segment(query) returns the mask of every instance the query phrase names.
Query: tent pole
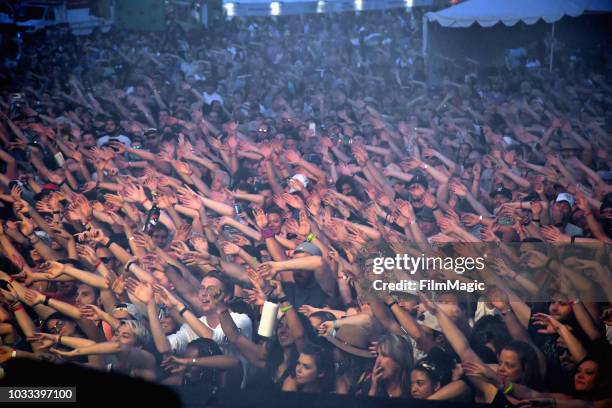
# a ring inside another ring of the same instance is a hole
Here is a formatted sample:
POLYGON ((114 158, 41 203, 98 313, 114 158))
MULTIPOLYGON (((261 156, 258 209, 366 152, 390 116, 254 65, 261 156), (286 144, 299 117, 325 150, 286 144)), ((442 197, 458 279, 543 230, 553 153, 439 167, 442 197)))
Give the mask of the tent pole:
POLYGON ((555 24, 553 21, 552 28, 551 40, 550 49, 550 53, 549 68, 549 72, 552 72, 553 66, 554 51, 555 35, 555 24))

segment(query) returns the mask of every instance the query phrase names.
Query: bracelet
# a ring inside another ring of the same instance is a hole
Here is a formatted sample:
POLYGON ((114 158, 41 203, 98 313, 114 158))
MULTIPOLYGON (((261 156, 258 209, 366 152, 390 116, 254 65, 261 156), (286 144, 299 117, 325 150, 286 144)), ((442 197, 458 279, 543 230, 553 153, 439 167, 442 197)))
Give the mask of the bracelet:
POLYGON ((42 301, 43 305, 48 306, 49 306, 50 297, 47 295, 45 295, 45 298, 43 302, 42 301))
POLYGON ((141 206, 145 206, 144 205, 148 200, 149 199, 145 197, 145 199, 143 199, 140 203, 141 206))
POLYGON ((13 308, 12 309, 13 312, 18 312, 16 311, 22 310, 24 309, 23 305, 20 303, 13 308))
POLYGON ((60 334, 58 337, 57 343, 60 344, 61 344, 62 339, 62 335, 60 334))
POLYGON ((316 235, 313 233, 311 233, 307 236, 306 241, 311 242, 315 239, 316 239, 316 235))
POLYGON ((183 309, 182 308, 179 312, 179 314, 182 318, 184 314, 188 309, 187 306, 184 306, 183 309))
POLYGON ((9 305, 10 309, 13 310, 21 303, 19 302, 21 301, 17 300, 15 301, 9 305))
POLYGON ((393 301, 387 304, 387 307, 390 309, 395 305, 399 304, 398 303, 398 301, 397 300, 393 300, 393 301))
POLYGON ((266 239, 274 237, 275 234, 271 228, 264 228, 263 230, 262 228, 261 234, 263 239, 266 239))
POLYGON ((293 309, 293 305, 289 305, 285 306, 280 308, 280 309, 282 313, 286 313, 290 310, 293 309))
POLYGON ((114 242, 115 244, 115 241, 113 237, 109 237, 108 241, 107 242, 104 246, 107 248, 111 248, 110 247, 114 242))
POLYGON ((125 272, 129 272, 129 268, 130 268, 132 264, 136 262, 136 259, 131 259, 126 262, 124 269, 125 272))
POLYGON ((95 269, 96 269, 102 264, 102 260, 100 259, 95 263, 94 268, 95 269))

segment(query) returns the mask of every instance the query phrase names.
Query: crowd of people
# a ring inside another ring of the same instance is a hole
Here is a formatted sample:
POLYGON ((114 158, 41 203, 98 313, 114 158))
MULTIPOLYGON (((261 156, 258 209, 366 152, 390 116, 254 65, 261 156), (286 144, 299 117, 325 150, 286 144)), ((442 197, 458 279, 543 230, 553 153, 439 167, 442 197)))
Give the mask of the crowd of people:
POLYGON ((554 73, 523 67, 483 76, 472 62, 458 62, 435 85, 428 76, 420 53, 419 19, 403 11, 262 19, 235 19, 209 29, 186 31, 173 22, 162 32, 140 33, 115 31, 83 37, 49 31, 45 37, 23 45, 16 60, 0 69, 0 219, 0 363, 20 357, 72 363, 170 385, 205 384, 223 387, 488 403, 500 406, 601 407, 612 405, 610 351, 612 339, 612 288, 609 246, 612 235, 611 137, 612 93, 608 73, 560 63, 554 73), (487 246, 487 267, 459 274, 447 267, 409 275, 394 269, 384 279, 480 280, 488 285, 485 292, 372 291, 371 256, 406 254, 480 256, 487 246), (271 319, 261 317, 266 301, 279 305, 271 319))

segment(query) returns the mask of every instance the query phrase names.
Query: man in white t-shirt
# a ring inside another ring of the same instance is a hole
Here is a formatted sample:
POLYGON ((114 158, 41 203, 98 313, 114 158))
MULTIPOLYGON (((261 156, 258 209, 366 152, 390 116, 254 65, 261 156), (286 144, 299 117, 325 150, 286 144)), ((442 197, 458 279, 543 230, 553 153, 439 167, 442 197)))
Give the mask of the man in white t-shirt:
POLYGON ((202 95, 204 103, 211 106, 214 101, 218 101, 223 106, 223 98, 217 93, 216 88, 216 84, 211 81, 206 81, 204 91, 202 95))
MULTIPOLYGON (((241 387, 245 388, 248 369, 248 362, 228 340, 223 331, 219 321, 219 316, 209 293, 221 289, 225 298, 229 299, 232 295, 233 286, 227 283, 222 276, 212 272, 203 279, 197 294, 203 315, 197 321, 191 312, 185 313, 183 305, 179 311, 186 321, 176 333, 166 336, 173 354, 183 353, 190 342, 200 337, 210 338, 218 344, 224 354, 238 357, 242 364, 243 373, 241 387)), ((252 338, 252 322, 246 314, 235 313, 231 312, 231 316, 239 331, 247 338, 252 338)))

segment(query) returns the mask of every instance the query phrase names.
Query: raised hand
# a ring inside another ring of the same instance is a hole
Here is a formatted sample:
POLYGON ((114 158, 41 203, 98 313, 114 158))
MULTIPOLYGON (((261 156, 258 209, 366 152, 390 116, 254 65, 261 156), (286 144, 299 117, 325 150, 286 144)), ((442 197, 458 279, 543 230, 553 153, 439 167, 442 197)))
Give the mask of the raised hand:
POLYGON ((51 334, 36 332, 26 338, 28 342, 37 344, 39 349, 47 349, 49 348, 58 342, 59 335, 55 334, 51 334))
POLYGON ((149 283, 141 282, 137 280, 129 277, 126 281, 126 288, 129 294, 141 302, 147 304, 151 302, 153 297, 153 291, 151 286, 149 283))

